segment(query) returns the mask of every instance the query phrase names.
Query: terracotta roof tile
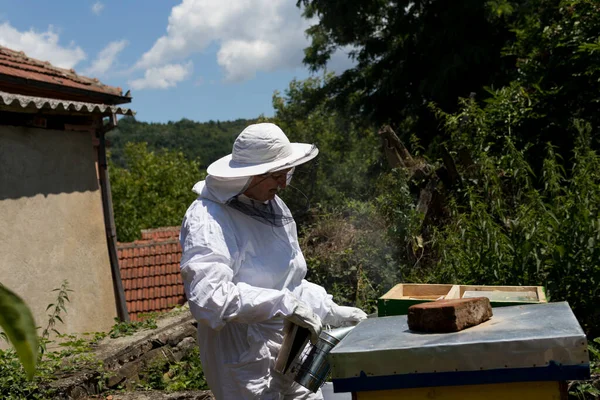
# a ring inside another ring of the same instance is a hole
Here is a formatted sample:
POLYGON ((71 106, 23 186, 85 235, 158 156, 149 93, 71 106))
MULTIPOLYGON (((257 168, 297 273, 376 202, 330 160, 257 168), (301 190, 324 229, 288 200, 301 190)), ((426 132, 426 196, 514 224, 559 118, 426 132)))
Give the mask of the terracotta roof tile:
POLYGON ((168 239, 173 238, 178 239, 180 230, 180 227, 176 226, 177 227, 166 227, 154 229, 141 230, 142 236, 142 240, 153 240, 168 239))
POLYGON ((179 226, 142 231, 142 239, 131 243, 118 243, 118 252, 121 275, 128 309, 131 321, 137 321, 143 318, 139 315, 146 313, 167 311, 178 305, 184 304, 186 300, 179 265, 181 254, 181 248, 178 241, 179 235, 179 226))
MULTIPOLYGON (((94 93, 100 94, 108 98, 113 98, 115 103, 120 103, 129 102, 131 98, 123 96, 121 88, 102 84, 98 79, 85 77, 77 74, 73 69, 65 69, 53 66, 48 62, 35 59, 26 56, 22 51, 18 52, 2 46, 0 46, 0 75, 11 77, 15 80, 24 81, 27 86, 32 85, 36 82, 40 85, 46 85, 46 87, 54 87, 56 92, 60 92, 61 88, 66 88, 72 90, 78 90, 81 96, 85 97, 84 93, 90 93, 89 97, 94 93)), ((27 89, 22 87, 23 90, 27 89)))

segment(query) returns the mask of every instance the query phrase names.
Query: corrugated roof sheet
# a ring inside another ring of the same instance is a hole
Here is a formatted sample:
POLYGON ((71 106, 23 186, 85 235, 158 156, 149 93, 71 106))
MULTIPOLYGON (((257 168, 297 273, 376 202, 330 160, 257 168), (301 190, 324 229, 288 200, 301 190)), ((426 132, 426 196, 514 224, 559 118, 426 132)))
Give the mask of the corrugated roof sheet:
POLYGON ((75 101, 53 99, 49 98, 20 95, 0 91, 1 106, 3 105, 18 109, 22 109, 51 110, 60 112, 98 113, 107 115, 112 113, 132 116, 136 113, 128 108, 103 104, 79 102, 75 101))
POLYGON ((0 46, 0 74, 41 82, 101 93, 116 96, 123 96, 121 87, 114 87, 102 84, 98 79, 85 77, 79 75, 72 69, 66 69, 55 67, 48 62, 35 59, 26 56, 24 52, 19 52, 0 46))
POLYGON ((179 227, 171 227, 143 231, 143 237, 148 238, 130 243, 118 243, 118 257, 128 312, 132 321, 140 320, 140 314, 169 311, 175 306, 184 304, 186 300, 179 265, 181 258, 181 248, 178 240, 179 232, 179 227))

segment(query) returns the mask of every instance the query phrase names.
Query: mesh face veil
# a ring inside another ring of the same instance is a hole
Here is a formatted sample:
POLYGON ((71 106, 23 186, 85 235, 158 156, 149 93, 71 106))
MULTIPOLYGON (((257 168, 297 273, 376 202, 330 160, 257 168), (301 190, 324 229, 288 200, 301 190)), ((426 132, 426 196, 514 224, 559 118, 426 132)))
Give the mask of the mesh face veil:
MULTIPOLYGON (((294 217, 288 209, 285 210, 281 208, 277 201, 271 200, 264 202, 252 199, 244 195, 240 194, 230 199, 226 204, 230 207, 235 209, 247 215, 260 222, 276 227, 282 227, 294 221, 294 217)), ((309 198, 299 189, 291 184, 292 177, 296 172, 296 168, 292 168, 287 174, 286 179, 286 186, 293 189, 302 196, 296 199, 304 198, 303 205, 297 214, 303 214, 310 208, 309 198)), ((251 188, 248 185, 244 190, 251 188)), ((263 178, 268 180, 268 177, 263 178)))
POLYGON ((236 196, 229 201, 227 205, 247 215, 260 222, 277 227, 282 227, 294 221, 292 214, 286 215, 274 200, 270 200, 265 203, 254 200, 247 197, 236 196))
MULTIPOLYGON (((270 200, 263 202, 253 199, 242 194, 240 194, 230 199, 226 204, 230 207, 235 209, 251 217, 260 222, 277 227, 282 227, 294 221, 293 217, 290 213, 283 210, 274 200, 270 200)), ((286 175, 286 185, 290 183, 293 175, 294 167, 286 175)), ((254 184, 254 187, 267 179, 272 179, 271 174, 264 174, 264 177, 254 184)), ((243 189, 242 193, 251 188, 250 183, 253 180, 250 180, 248 185, 243 189)), ((282 178, 274 178, 277 180, 282 178)), ((277 175, 277 172, 272 173, 277 175)))

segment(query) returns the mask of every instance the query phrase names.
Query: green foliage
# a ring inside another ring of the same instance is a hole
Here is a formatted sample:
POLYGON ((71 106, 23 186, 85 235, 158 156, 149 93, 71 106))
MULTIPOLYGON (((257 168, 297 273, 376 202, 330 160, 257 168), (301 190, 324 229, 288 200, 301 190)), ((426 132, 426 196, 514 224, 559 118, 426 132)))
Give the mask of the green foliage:
POLYGON ((153 362, 142 374, 142 378, 140 385, 143 389, 163 390, 168 392, 190 390, 204 390, 208 389, 200 360, 198 348, 194 347, 180 362, 170 362, 166 359, 159 359, 153 362))
POLYGON ((392 259, 393 249, 385 235, 385 223, 378 215, 373 205, 367 202, 349 201, 342 210, 320 215, 315 223, 305 227, 300 243, 308 266, 307 280, 326 287, 338 304, 357 306, 369 312, 374 310, 376 300, 380 294, 388 290, 398 279, 396 266, 392 259))
POLYGON ((108 334, 111 338, 115 338, 132 335, 137 332, 141 330, 149 329, 153 329, 157 328, 156 320, 153 318, 147 318, 142 321, 121 322, 115 317, 115 323, 111 329, 108 334))
POLYGON ((524 4, 512 26, 516 36, 514 42, 506 46, 505 53, 515 57, 519 83, 537 100, 532 103, 533 110, 545 117, 530 121, 519 134, 539 146, 537 156, 543 153, 544 144, 549 141, 561 149, 563 156, 567 157, 572 150, 578 134, 576 130, 571 129, 571 118, 583 119, 595 127, 599 126, 600 118, 597 111, 600 100, 600 54, 598 45, 600 38, 600 5, 597 1, 583 0, 564 0, 560 1, 534 0, 524 4))
MULTIPOLYGON (((60 315, 67 312, 65 306, 68 301, 68 281, 63 281, 60 288, 54 290, 57 294, 57 300, 48 306, 47 310, 53 310, 49 317, 48 325, 39 339, 44 350, 51 344, 54 351, 41 351, 37 363, 37 368, 32 379, 28 379, 25 371, 13 349, 4 351, 0 350, 0 398, 10 400, 25 399, 44 399, 55 398, 56 394, 50 384, 54 381, 80 371, 88 371, 94 374, 96 378, 96 383, 101 390, 109 374, 104 369, 103 363, 95 357, 94 350, 97 342, 108 335, 112 338, 130 335, 142 329, 156 329, 157 325, 153 315, 146 315, 147 319, 141 322, 123 323, 117 321, 109 333, 99 332, 82 336, 61 334, 54 328, 56 321, 62 322, 60 315), (50 332, 55 332, 55 338, 49 339, 50 332)), ((181 361, 170 366, 170 373, 169 382, 164 386, 169 390, 177 390, 201 388, 207 388, 205 382, 196 349, 194 353, 187 356, 181 361)))
POLYGON ((417 2, 406 0, 395 1, 359 0, 348 2, 317 0, 298 0, 297 4, 303 7, 306 18, 319 17, 307 31, 312 43, 305 51, 305 63, 313 70, 324 70, 334 50, 348 51, 355 61, 354 67, 331 79, 323 88, 320 99, 326 99, 336 110, 349 109, 349 114, 376 124, 391 123, 396 130, 406 125, 407 130, 399 133, 410 133, 409 128, 417 130, 426 147, 440 133, 425 106, 431 100, 448 110, 454 110, 457 98, 480 92, 485 85, 501 86, 508 83, 514 59, 503 55, 501 51, 513 37, 509 23, 515 10, 521 1, 491 1, 469 0, 451 1, 425 0, 417 2))
POLYGON ((55 392, 50 385, 51 382, 73 372, 85 370, 96 372, 98 376, 99 385, 104 378, 104 371, 102 363, 96 359, 91 351, 93 341, 72 335, 57 335, 61 343, 56 343, 58 349, 44 353, 38 361, 36 372, 32 380, 28 379, 13 350, 0 351, 0 397, 7 400, 34 399, 46 399, 55 398, 55 392))
MULTIPOLYGON (((280 126, 292 142, 315 143, 319 149, 319 155, 315 160, 296 169, 292 184, 310 196, 310 200, 325 209, 341 204, 350 199, 364 200, 370 197, 370 177, 374 176, 379 166, 378 139, 373 130, 358 126, 346 119, 338 113, 327 111, 323 105, 309 111, 306 107, 305 98, 311 96, 322 84, 324 80, 317 78, 310 78, 304 81, 292 81, 284 96, 276 93, 273 98, 273 104, 276 111, 275 117, 272 121, 280 126)), ((306 200, 290 187, 283 194, 283 198, 293 211, 302 209, 306 200)))
MULTIPOLYGON (((528 146, 518 149, 515 145, 511 127, 519 124, 519 114, 499 101, 480 109, 474 102, 466 103, 459 114, 445 117, 446 126, 452 139, 449 143, 455 154, 466 148, 471 154, 473 164, 461 166, 464 179, 462 188, 452 195, 450 203, 451 223, 442 227, 436 236, 434 248, 440 258, 435 275, 439 281, 483 284, 546 285, 551 300, 567 300, 587 333, 593 337, 600 334, 597 305, 600 300, 597 288, 600 283, 600 247, 598 243, 600 236, 600 157, 591 147, 590 140, 592 133, 590 125, 575 120, 574 127, 579 136, 568 168, 555 152, 556 148, 549 143, 539 176, 535 175, 531 166, 527 161, 528 146), (503 130, 497 129, 496 120, 502 117, 506 122, 503 130), (463 141, 467 132, 471 134, 472 141, 463 141)), ((508 91, 503 94, 509 97, 515 91, 508 91)))
MULTIPOLYGON (((53 309, 52 313, 48 315, 49 319, 48 324, 38 339, 36 335, 36 351, 39 355, 34 361, 34 366, 37 362, 34 376, 21 364, 14 349, 0 350, 0 398, 9 400, 25 399, 44 399, 53 398, 55 394, 53 389, 49 386, 50 382, 75 371, 86 370, 97 371, 99 379, 103 379, 103 365, 90 354, 92 344, 102 335, 96 335, 92 341, 85 340, 74 335, 63 335, 54 328, 56 321, 62 322, 60 315, 66 311, 65 305, 68 300, 68 295, 71 291, 68 287, 68 283, 65 279, 60 287, 52 291, 58 292, 56 302, 48 305, 47 310, 53 309), (55 344, 59 349, 47 353, 46 348, 49 343, 55 344), (50 332, 55 332, 58 342, 49 339, 50 332), (39 343, 39 353, 37 349, 37 343, 39 343)), ((32 332, 35 336, 35 327, 32 332)))
POLYGON ((12 291, 1 285, 0 286, 0 326, 15 349, 20 361, 25 369, 28 378, 31 379, 35 371, 38 348, 38 343, 35 322, 30 310, 22 299, 12 291))
MULTIPOLYGON (((54 328, 57 321, 64 323, 60 314, 67 312, 65 305, 69 301, 68 293, 73 291, 69 287, 68 280, 63 280, 60 287, 52 290, 57 293, 56 303, 50 303, 47 307, 45 311, 52 310, 51 314, 48 314, 48 322, 42 333, 41 337, 43 344, 49 338, 50 332, 61 334, 54 328)), ((45 349, 45 345, 42 350, 42 353, 45 349)))
POLYGON ((212 162, 226 154, 230 153, 235 138, 252 120, 239 119, 234 121, 211 121, 204 123, 195 122, 187 119, 183 119, 177 122, 159 123, 147 123, 138 121, 131 117, 125 117, 120 120, 116 129, 106 135, 111 144, 111 158, 114 164, 120 167, 127 167, 126 152, 127 143, 147 143, 149 150, 154 152, 163 149, 180 152, 189 160, 199 160, 201 167, 205 168, 212 162))
POLYGON ((380 176, 377 182, 376 196, 374 203, 380 216, 386 221, 387 235, 394 244, 394 258, 398 264, 400 280, 422 280, 421 276, 412 272, 422 262, 425 254, 425 245, 421 228, 424 216, 416 210, 416 205, 418 200, 410 184, 407 171, 399 169, 380 176))
MULTIPOLYGON (((600 4, 591 0, 517 0, 403 1, 358 0, 351 3, 316 0, 297 0, 307 18, 318 17, 307 32, 312 43, 305 51, 305 62, 312 70, 326 70, 327 63, 335 50, 349 51, 356 63, 352 68, 326 82, 317 94, 307 97, 308 105, 318 105, 323 100, 337 112, 345 112, 351 119, 369 121, 377 125, 389 122, 403 139, 417 132, 424 147, 433 151, 444 135, 427 109, 426 104, 433 101, 446 111, 457 112, 456 98, 472 95, 486 101, 486 87, 498 88, 509 87, 512 79, 522 87, 523 95, 530 97, 533 112, 514 133, 515 141, 524 140, 534 145, 529 156, 539 160, 543 158, 545 143, 552 142, 565 158, 569 157, 577 134, 570 122, 572 118, 583 119, 595 127, 600 124, 600 118, 597 111, 600 98, 600 4)), ((593 144, 596 149, 598 144, 595 138, 593 144)))
MULTIPOLYGON (((24 398, 33 399, 41 399, 46 398, 44 394, 40 393, 39 386, 41 380, 36 376, 33 381, 29 380, 14 350, 11 349, 7 350, 0 350, 0 395, 3 399, 12 400, 19 400, 24 398)), ((38 366, 38 371, 42 371, 42 362, 38 366)))
POLYGON ((116 166, 113 162, 109 162, 112 199, 118 240, 122 242, 130 242, 140 237, 142 229, 154 228, 168 226, 178 226, 187 208, 196 196, 192 191, 193 185, 204 177, 204 172, 200 170, 199 162, 186 159, 183 153, 165 150, 149 151, 146 143, 129 143, 125 146, 124 155, 124 161, 127 165, 127 169, 116 166))

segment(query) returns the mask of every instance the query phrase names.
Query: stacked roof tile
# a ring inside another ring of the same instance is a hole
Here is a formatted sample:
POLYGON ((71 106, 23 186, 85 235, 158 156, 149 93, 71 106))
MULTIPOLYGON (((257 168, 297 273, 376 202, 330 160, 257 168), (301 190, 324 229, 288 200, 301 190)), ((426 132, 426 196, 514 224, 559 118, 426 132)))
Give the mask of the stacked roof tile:
POLYGON ((131 98, 127 94, 123 96, 121 88, 102 84, 98 79, 85 77, 77 74, 73 69, 66 69, 55 67, 48 62, 35 59, 28 57, 22 52, 15 51, 0 45, 0 75, 12 77, 16 79, 23 79, 30 83, 38 83, 72 88, 89 92, 95 92, 114 97, 117 103, 130 102, 131 98))
POLYGON ((142 236, 142 240, 152 240, 175 239, 179 239, 180 227, 178 226, 174 227, 164 227, 153 229, 147 229, 141 231, 142 236))
POLYGON ((180 273, 181 248, 179 242, 179 227, 169 227, 142 231, 142 239, 131 243, 118 243, 118 250, 119 263, 128 311, 132 321, 143 319, 143 314, 154 312, 162 312, 170 310, 175 306, 184 304, 186 300, 180 273))

